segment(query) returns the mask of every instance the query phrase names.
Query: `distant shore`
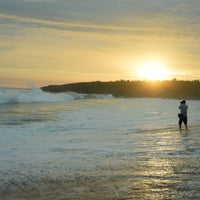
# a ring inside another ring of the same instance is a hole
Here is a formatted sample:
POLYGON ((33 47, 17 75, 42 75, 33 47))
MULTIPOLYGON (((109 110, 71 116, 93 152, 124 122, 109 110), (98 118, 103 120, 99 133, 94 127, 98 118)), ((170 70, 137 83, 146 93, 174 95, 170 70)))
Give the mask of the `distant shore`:
POLYGON ((139 97, 162 98, 168 98, 183 99, 187 99, 200 100, 200 81, 198 80, 190 81, 186 81, 174 79, 170 81, 169 80, 161 81, 133 81, 125 80, 115 81, 103 82, 99 81, 91 82, 86 82, 72 83, 61 85, 51 85, 42 87, 40 88, 44 91, 55 93, 64 92, 70 92, 68 91, 89 94, 93 93, 98 94, 111 94, 115 97, 127 97, 125 98, 134 97, 139 97))

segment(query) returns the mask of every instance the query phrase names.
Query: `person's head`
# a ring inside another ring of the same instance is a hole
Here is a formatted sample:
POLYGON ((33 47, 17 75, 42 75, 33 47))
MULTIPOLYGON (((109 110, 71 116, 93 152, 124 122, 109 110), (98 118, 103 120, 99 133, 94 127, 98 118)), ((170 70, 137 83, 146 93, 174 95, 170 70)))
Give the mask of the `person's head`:
POLYGON ((179 103, 184 104, 187 102, 184 100, 183 100, 179 103))

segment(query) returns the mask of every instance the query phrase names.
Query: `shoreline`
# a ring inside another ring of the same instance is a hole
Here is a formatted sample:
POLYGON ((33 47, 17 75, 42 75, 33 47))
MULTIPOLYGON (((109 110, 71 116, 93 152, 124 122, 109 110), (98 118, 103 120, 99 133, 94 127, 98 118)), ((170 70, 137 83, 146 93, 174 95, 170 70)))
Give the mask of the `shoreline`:
MULTIPOLYGON (((127 144, 114 151, 107 151, 104 153, 98 154, 94 157, 85 157, 87 162, 93 163, 93 168, 89 168, 81 166, 81 159, 77 169, 72 172, 68 168, 66 172, 63 166, 57 166, 57 171, 45 171, 41 169, 41 174, 35 174, 30 170, 29 174, 18 173, 22 175, 22 180, 12 178, 7 180, 7 184, 3 185, 0 190, 0 196, 5 200, 13 198, 17 200, 24 198, 28 200, 43 199, 53 200, 54 199, 79 199, 83 200, 94 199, 98 200, 123 199, 194 199, 198 200, 200 197, 199 188, 200 190, 200 137, 198 133, 200 126, 190 126, 188 131, 180 131, 174 127, 163 129, 152 130, 135 133, 128 133, 126 140, 127 144), (99 157, 101 162, 97 162, 99 157)), ((9 174, 9 171, 4 173, 9 174)))

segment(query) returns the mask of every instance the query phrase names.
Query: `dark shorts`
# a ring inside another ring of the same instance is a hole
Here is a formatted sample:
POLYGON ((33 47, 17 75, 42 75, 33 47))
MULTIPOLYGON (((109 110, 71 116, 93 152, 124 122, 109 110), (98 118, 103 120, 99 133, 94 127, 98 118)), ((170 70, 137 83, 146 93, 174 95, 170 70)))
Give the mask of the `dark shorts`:
POLYGON ((183 122, 186 126, 187 124, 187 116, 181 116, 179 119, 179 125, 183 124, 181 123, 183 122))

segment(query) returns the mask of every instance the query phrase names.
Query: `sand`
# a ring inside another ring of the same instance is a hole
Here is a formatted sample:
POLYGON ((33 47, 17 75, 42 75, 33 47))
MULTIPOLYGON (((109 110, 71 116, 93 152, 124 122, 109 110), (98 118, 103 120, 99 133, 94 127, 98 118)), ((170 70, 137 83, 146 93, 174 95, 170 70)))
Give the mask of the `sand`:
POLYGON ((118 200, 133 199, 172 199, 181 200, 185 199, 200 200, 200 126, 192 126, 188 131, 184 130, 180 132, 177 128, 134 133, 127 133, 129 138, 138 142, 138 145, 129 146, 125 155, 124 151, 114 155, 108 155, 104 158, 104 162, 96 164, 94 159, 94 168, 91 170, 76 171, 69 174, 63 174, 63 177, 57 177, 46 176, 31 183, 25 180, 21 181, 21 183, 15 186, 14 179, 12 184, 8 184, 4 190, 0 191, 0 199, 4 200, 11 199, 24 199, 37 200, 35 199, 62 200, 66 199, 75 200, 87 200, 91 199, 98 200, 109 200, 114 199, 118 200))

